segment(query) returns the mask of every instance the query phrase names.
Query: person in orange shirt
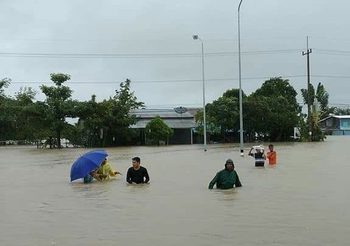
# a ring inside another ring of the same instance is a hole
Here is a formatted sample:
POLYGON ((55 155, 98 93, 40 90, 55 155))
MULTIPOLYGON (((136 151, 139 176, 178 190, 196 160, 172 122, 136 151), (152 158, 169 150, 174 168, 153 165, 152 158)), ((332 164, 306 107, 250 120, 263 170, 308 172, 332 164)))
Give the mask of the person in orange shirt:
POLYGON ((274 148, 273 144, 271 144, 267 147, 269 147, 269 151, 267 152, 266 156, 268 160, 270 165, 272 165, 276 164, 277 156, 277 154, 275 150, 274 152, 274 148))

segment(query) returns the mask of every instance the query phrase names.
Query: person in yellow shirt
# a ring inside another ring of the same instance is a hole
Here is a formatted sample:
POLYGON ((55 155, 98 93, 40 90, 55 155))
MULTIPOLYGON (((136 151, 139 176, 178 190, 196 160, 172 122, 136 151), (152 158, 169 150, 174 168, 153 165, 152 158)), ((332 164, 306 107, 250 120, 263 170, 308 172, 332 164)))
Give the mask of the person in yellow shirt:
POLYGON ((107 162, 107 159, 105 159, 102 163, 98 170, 97 169, 97 173, 101 179, 101 181, 108 180, 112 177, 116 176, 117 174, 121 174, 120 172, 113 170, 112 166, 107 162))
POLYGON ((270 144, 269 146, 269 150, 266 155, 267 159, 269 160, 269 164, 272 165, 276 164, 277 160, 276 162, 277 158, 277 154, 275 150, 274 152, 274 148, 273 144, 270 144))

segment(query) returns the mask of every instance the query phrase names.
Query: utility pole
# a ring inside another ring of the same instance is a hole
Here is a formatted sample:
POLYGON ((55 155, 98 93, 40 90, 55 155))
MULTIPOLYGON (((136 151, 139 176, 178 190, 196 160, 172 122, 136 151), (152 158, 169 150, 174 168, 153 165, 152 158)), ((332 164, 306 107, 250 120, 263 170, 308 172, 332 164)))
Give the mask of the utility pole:
POLYGON ((308 131, 309 129, 308 136, 308 140, 311 141, 312 139, 312 130, 311 117, 311 113, 310 96, 310 67, 309 54, 312 53, 312 49, 309 49, 308 44, 308 35, 307 38, 307 49, 305 53, 303 50, 302 54, 303 56, 306 55, 307 57, 307 102, 308 120, 308 131))

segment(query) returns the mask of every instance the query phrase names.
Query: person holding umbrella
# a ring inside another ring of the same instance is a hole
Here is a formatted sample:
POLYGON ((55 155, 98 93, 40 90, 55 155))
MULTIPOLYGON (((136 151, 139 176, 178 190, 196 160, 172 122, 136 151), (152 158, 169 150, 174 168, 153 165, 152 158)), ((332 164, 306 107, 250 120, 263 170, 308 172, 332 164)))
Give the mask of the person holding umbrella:
POLYGON ((110 178, 116 176, 118 174, 122 175, 121 174, 121 173, 117 171, 114 171, 111 165, 107 162, 107 158, 105 158, 102 162, 100 167, 97 171, 98 178, 102 181, 110 180, 110 178))
POLYGON ((105 161, 107 156, 108 156, 107 152, 104 150, 92 150, 82 155, 72 164, 71 169, 70 176, 71 182, 75 180, 83 178, 84 179, 84 183, 88 183, 92 182, 94 178, 97 180, 102 181, 105 177, 103 173, 98 174, 97 170, 98 171, 103 161, 105 161))
POLYGON ((101 175, 97 173, 97 169, 92 171, 84 177, 83 178, 83 182, 86 183, 90 183, 94 180, 93 179, 99 180, 97 181, 102 181, 103 176, 101 176, 101 175))

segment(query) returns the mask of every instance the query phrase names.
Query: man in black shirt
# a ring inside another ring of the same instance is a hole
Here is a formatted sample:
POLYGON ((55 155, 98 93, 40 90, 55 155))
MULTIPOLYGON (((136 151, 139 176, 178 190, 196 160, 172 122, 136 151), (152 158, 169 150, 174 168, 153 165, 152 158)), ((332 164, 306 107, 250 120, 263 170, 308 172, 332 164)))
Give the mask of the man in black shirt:
POLYGON ((133 158, 132 159, 132 167, 129 168, 127 172, 127 174, 126 181, 131 184, 134 183, 138 184, 143 183, 148 183, 150 179, 146 168, 140 166, 140 159, 139 157, 135 157, 133 158))

